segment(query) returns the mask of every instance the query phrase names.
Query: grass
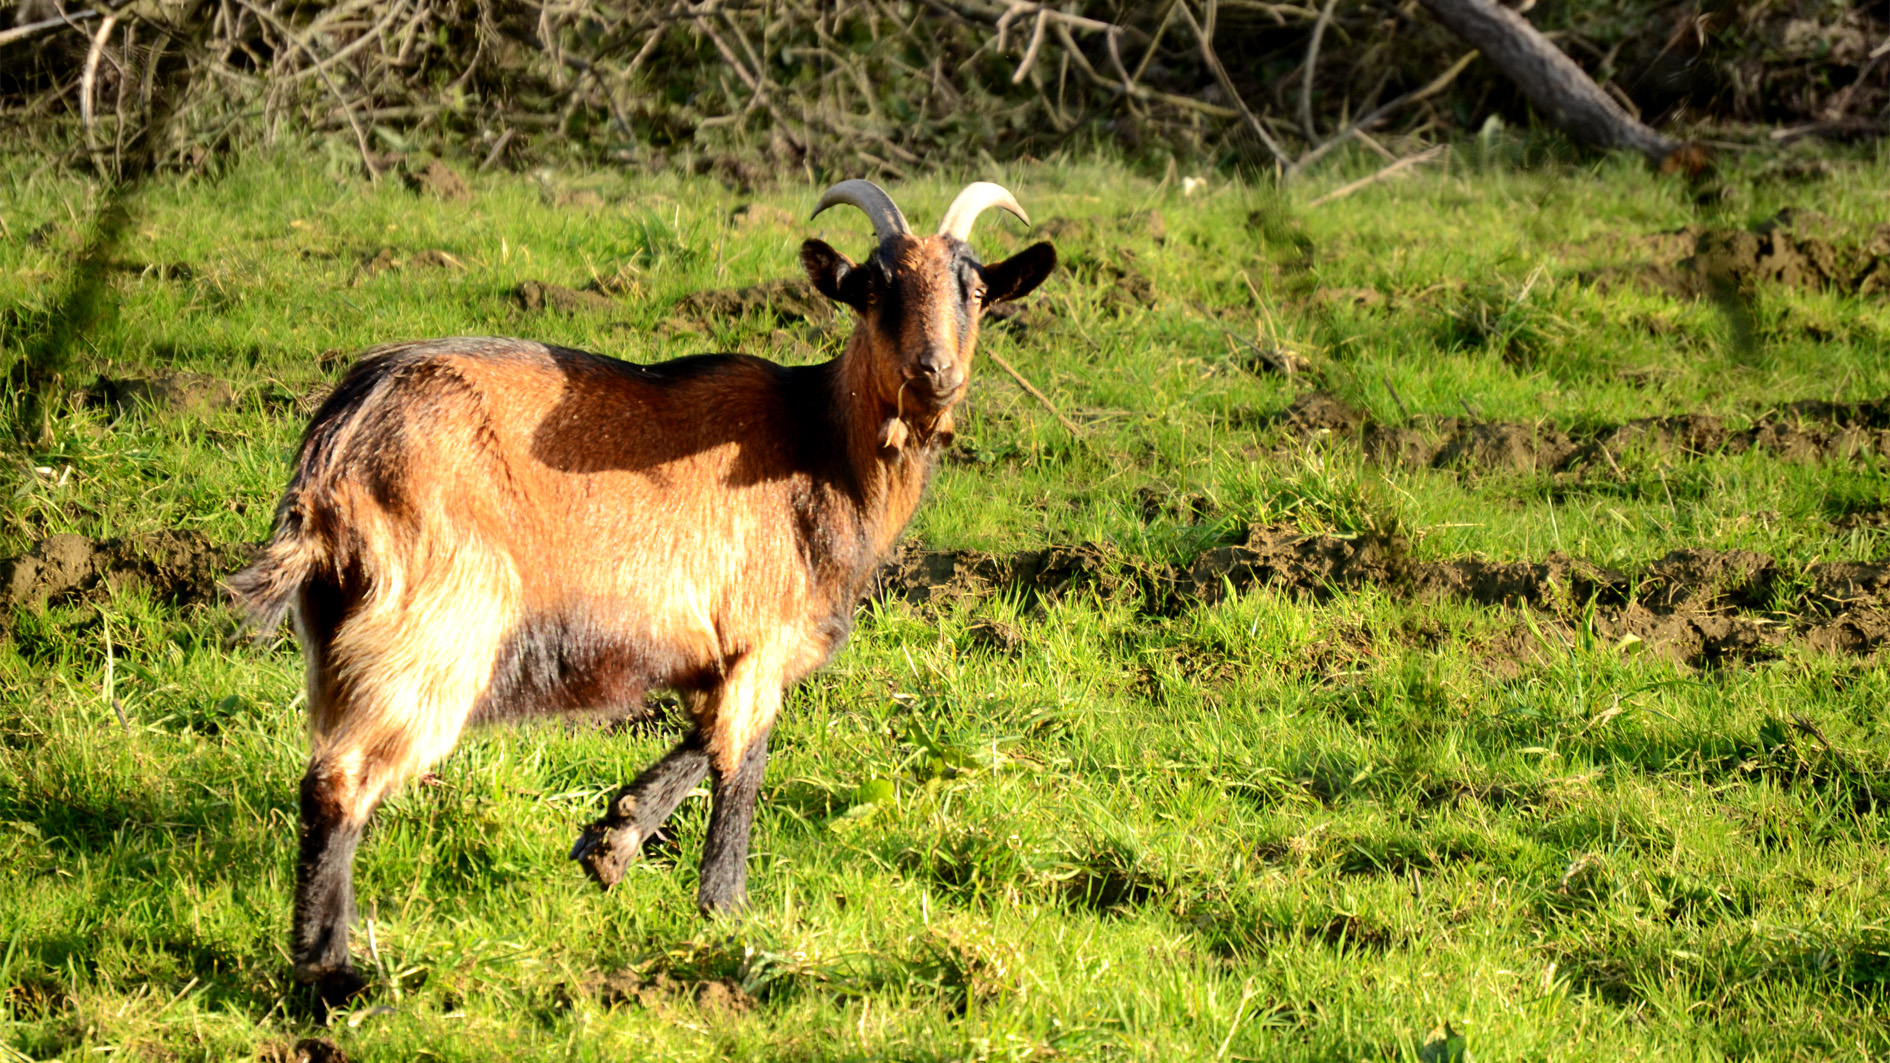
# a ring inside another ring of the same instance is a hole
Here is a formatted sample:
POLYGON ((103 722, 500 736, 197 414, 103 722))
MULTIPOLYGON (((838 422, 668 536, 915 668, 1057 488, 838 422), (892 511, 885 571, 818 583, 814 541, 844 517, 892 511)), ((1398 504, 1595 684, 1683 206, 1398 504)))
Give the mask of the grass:
MULTIPOLYGON (((1006 597, 932 612, 870 604, 837 662, 794 693, 777 735, 752 861, 754 912, 738 925, 697 919, 693 867, 708 802, 687 800, 667 845, 601 896, 562 857, 605 794, 663 752, 674 736, 545 726, 482 731, 383 808, 356 865, 364 919, 356 950, 378 993, 327 1031, 313 1028, 287 979, 286 941, 302 741, 294 644, 231 648, 219 608, 175 608, 127 589, 11 612, 0 651, 0 1053, 30 1058, 277 1059, 300 1037, 331 1036, 352 1059, 1440 1059, 1446 1023, 1479 1059, 1870 1059, 1890 1053, 1890 921, 1883 666, 1806 650, 1699 671, 1581 638, 1520 662, 1500 660, 1524 618, 1510 610, 1403 601, 1371 588, 1315 602, 1264 589, 1160 618, 1105 593, 1031 608, 1006 597), (994 620, 1023 634, 1007 648, 977 634, 994 620)), ((994 173, 1054 238, 1067 265, 1024 330, 990 329, 984 339, 1088 427, 1080 441, 992 366, 980 369, 959 438, 912 530, 929 547, 1003 550, 1098 539, 1150 560, 1183 560, 1259 521, 1339 534, 1398 527, 1422 557, 1538 558, 1551 550, 1624 566, 1689 546, 1762 550, 1789 564, 1883 558, 1883 525, 1839 519, 1885 507, 1880 458, 1794 462, 1764 451, 1694 458, 1635 452, 1607 485, 1524 472, 1381 469, 1345 445, 1305 444, 1269 422, 1306 384, 1249 371, 1226 334, 1301 351, 1326 389, 1388 425, 1461 414, 1574 428, 1693 411, 1744 424, 1787 401, 1890 396, 1890 302, 1762 288, 1745 344, 1711 304, 1582 284, 1580 270, 1634 257, 1622 238, 1693 224, 1749 225, 1790 204, 1860 226, 1883 219, 1890 158, 1841 156, 1827 177, 1796 185, 1734 159, 1715 207, 1624 162, 1511 164, 1468 151, 1442 169, 1307 211, 1304 202, 1372 165, 1358 159, 1288 193, 1217 179, 1192 197, 1103 162, 994 173), (1202 520, 1143 502, 1193 494, 1207 503, 1202 520)), ((682 294, 788 276, 806 234, 858 253, 865 226, 844 211, 803 224, 813 190, 792 186, 746 197, 694 178, 593 173, 479 176, 465 205, 343 179, 284 156, 143 190, 119 261, 189 267, 187 274, 120 270, 69 380, 184 371, 227 379, 236 401, 195 413, 62 405, 45 444, 0 443, 0 557, 61 531, 101 537, 181 526, 233 543, 262 537, 311 393, 340 374, 343 353, 394 338, 473 333, 525 335, 642 361, 726 348, 809 362, 836 352, 844 329, 750 319, 702 325, 670 313, 682 294), (525 279, 571 286, 623 271, 637 288, 608 312, 526 315, 507 296, 525 279), (362 271, 380 248, 449 251, 466 269, 362 271), (599 192, 601 206, 554 206, 576 186, 599 192)), ((6 160, 0 349, 16 360, 62 292, 97 190, 6 160)), ((892 188, 910 218, 935 218, 960 182, 937 178, 892 188)), ((988 258, 1030 239, 994 216, 979 234, 988 258)))

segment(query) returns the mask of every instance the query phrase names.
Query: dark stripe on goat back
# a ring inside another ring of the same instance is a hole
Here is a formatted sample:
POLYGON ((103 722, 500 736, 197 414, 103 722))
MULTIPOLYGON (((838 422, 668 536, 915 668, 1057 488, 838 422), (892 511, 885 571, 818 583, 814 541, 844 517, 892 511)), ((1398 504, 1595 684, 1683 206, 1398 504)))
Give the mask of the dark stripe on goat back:
POLYGON ((488 685, 473 707, 469 723, 481 724, 559 714, 588 714, 613 719, 630 719, 645 714, 645 694, 654 689, 700 690, 712 680, 713 666, 693 661, 654 640, 631 633, 624 626, 604 623, 589 613, 587 605, 575 605, 568 610, 525 617, 501 643, 488 685))

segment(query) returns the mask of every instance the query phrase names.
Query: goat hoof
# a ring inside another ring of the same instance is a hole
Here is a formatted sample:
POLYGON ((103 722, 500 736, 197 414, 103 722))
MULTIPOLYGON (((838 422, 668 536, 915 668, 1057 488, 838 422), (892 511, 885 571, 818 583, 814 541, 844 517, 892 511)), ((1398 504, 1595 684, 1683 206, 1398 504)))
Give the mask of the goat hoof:
POLYGON ((633 826, 601 820, 587 827, 572 848, 570 858, 579 862, 589 877, 602 889, 607 891, 620 881, 630 858, 639 851, 640 843, 638 832, 633 826))
POLYGON ((334 969, 311 969, 298 966, 295 972, 295 980, 312 991, 312 1005, 313 1017, 318 1024, 326 1024, 329 1011, 341 1007, 364 995, 370 987, 370 982, 351 966, 334 969))

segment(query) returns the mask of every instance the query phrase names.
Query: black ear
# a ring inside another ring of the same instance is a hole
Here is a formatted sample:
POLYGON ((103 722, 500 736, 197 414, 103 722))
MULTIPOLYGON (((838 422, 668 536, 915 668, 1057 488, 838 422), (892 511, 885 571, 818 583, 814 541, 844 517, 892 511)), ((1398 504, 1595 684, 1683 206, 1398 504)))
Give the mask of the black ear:
POLYGON ((867 302, 867 272, 857 268, 851 260, 824 242, 816 239, 809 239, 804 242, 801 249, 801 258, 805 270, 818 291, 832 300, 863 310, 867 302))
POLYGON ((1051 243, 1041 242, 1031 246, 1007 259, 981 268, 986 286, 985 305, 1019 298, 1030 293, 1046 279, 1056 266, 1056 253, 1051 243))

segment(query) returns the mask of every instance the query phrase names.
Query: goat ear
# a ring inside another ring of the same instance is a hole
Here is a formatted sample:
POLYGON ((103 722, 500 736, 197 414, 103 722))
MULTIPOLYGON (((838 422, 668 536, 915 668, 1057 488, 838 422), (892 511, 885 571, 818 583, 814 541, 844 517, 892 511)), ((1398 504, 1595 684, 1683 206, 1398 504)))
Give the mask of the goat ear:
POLYGON ((1002 261, 982 267, 986 288, 985 305, 1019 298, 1030 293, 1046 279, 1056 266, 1056 252, 1050 243, 1040 242, 1002 261))
POLYGON ((866 273, 858 268, 850 259, 824 242, 816 239, 808 239, 801 246, 801 257, 803 266, 816 289, 829 298, 863 310, 866 303, 866 273))

